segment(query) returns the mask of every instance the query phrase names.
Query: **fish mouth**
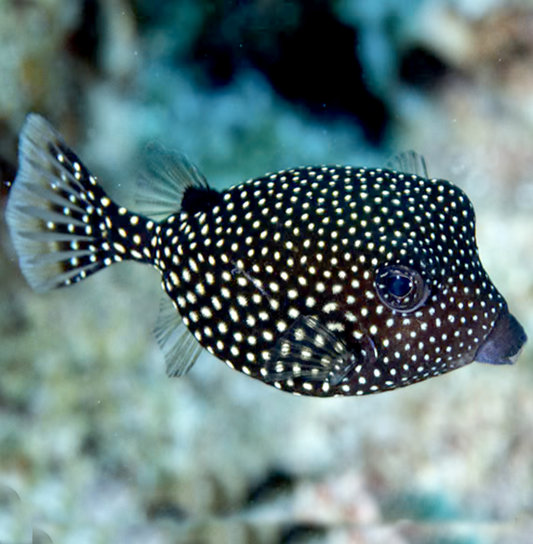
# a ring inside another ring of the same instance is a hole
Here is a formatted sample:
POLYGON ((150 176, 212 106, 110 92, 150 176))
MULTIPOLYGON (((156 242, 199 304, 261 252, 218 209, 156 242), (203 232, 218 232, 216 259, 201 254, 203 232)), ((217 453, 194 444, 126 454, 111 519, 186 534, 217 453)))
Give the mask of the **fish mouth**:
POLYGON ((496 365, 510 365, 515 363, 519 357, 527 341, 527 336, 522 326, 512 314, 510 314, 506 305, 500 312, 496 321, 492 329, 481 346, 478 349, 474 358, 476 362, 486 363, 496 365))

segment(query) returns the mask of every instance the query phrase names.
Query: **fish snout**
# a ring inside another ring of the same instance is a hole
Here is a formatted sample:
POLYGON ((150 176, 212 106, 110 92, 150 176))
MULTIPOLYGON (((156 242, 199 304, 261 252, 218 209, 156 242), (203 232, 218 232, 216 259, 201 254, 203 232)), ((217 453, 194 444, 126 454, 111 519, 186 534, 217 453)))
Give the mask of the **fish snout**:
POLYGON ((522 326, 512 314, 508 310, 506 305, 500 312, 498 317, 491 331, 481 346, 477 350, 474 360, 477 362, 499 365, 506 364, 514 364, 519 357, 527 341, 527 336, 522 326))

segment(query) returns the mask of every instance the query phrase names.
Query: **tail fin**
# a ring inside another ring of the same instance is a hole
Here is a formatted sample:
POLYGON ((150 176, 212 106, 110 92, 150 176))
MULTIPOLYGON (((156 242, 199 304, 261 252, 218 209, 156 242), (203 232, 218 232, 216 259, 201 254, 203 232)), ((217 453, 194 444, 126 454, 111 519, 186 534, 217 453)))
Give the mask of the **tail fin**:
POLYGON ((6 213, 7 221, 15 248, 18 254, 22 271, 30 285, 37 291, 45 291, 79 282, 100 269, 127 258, 148 262, 154 262, 149 250, 143 252, 142 247, 148 248, 148 233, 155 224, 142 216, 135 216, 109 199, 96 180, 45 119, 35 114, 29 114, 21 134, 19 153, 19 170, 10 192, 6 213), (133 237, 136 241, 136 249, 131 246, 133 237), (127 238, 128 243, 121 243, 121 238, 127 238))

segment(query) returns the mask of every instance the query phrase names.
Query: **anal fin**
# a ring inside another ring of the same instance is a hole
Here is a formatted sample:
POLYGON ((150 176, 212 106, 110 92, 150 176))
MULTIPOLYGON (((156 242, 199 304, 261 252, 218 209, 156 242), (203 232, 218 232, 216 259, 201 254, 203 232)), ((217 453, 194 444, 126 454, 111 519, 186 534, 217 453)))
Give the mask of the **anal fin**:
POLYGON ((166 372, 169 377, 180 377, 187 373, 194 364, 202 351, 202 347, 183 323, 177 309, 173 305, 168 295, 164 294, 161 300, 159 316, 154 331, 155 338, 164 355, 166 366, 166 372))

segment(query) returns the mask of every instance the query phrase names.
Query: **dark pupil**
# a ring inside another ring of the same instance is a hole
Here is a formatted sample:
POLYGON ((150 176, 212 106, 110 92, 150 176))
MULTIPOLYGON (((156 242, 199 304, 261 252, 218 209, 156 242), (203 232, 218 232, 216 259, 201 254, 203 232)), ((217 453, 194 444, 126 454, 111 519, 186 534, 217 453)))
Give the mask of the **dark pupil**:
POLYGON ((397 297, 403 297, 407 295, 410 291, 412 286, 410 280, 404 276, 396 275, 390 276, 387 280, 387 288, 389 292, 393 295, 397 297))

